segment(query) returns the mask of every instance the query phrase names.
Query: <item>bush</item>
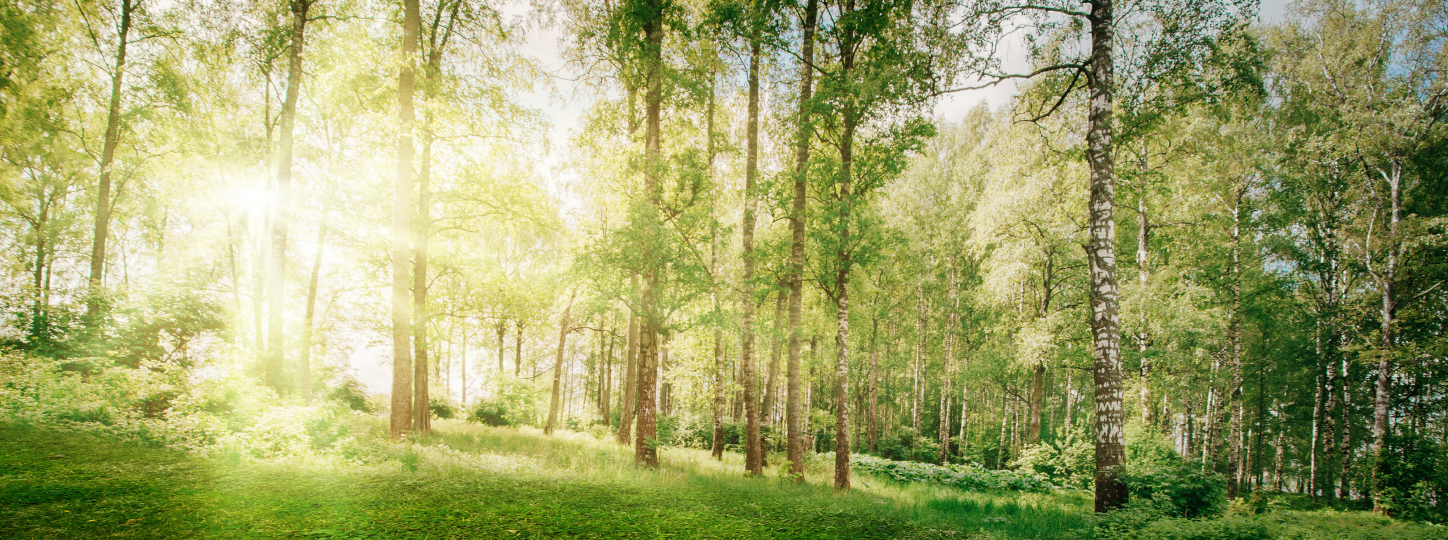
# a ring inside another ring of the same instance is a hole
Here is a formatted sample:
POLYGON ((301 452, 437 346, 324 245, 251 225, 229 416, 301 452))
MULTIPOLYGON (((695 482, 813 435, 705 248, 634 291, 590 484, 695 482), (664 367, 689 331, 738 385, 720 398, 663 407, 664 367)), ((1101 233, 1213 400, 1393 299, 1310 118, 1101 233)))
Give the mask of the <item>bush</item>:
POLYGON ((467 421, 473 422, 496 427, 503 427, 513 425, 509 418, 509 412, 507 406, 501 403, 493 402, 479 402, 469 414, 467 421))
MULTIPOLYGON (((932 438, 920 436, 912 427, 902 427, 881 435, 878 445, 878 455, 888 460, 905 461, 933 462, 938 459, 939 451, 939 442, 932 438)), ((821 432, 821 436, 826 437, 826 440, 832 440, 834 434, 832 429, 827 432, 821 432)))
POLYGON ((1225 499, 1225 481, 1222 476, 1213 472, 1202 472, 1197 465, 1183 463, 1169 465, 1128 466, 1121 478, 1127 484, 1132 499, 1147 499, 1160 498, 1170 503, 1176 516, 1190 518, 1197 518, 1219 514, 1225 499))
POLYGON ((352 410, 370 414, 375 411, 369 403, 365 386, 355 379, 349 376, 343 376, 338 381, 338 385, 327 394, 328 399, 337 401, 346 405, 352 410))
POLYGON ((1448 448, 1432 440, 1402 429, 1396 429, 1387 437, 1384 463, 1379 482, 1381 492, 1379 503, 1395 518, 1439 523, 1448 522, 1448 448))
POLYGON ((861 454, 851 456, 852 468, 859 472, 880 476, 907 483, 933 483, 951 486, 970 491, 1001 490, 1010 490, 1042 493, 1050 491, 1054 486, 1042 476, 1024 472, 1005 470, 988 470, 978 464, 951 464, 943 466, 925 463, 889 460, 861 454))
POLYGON ((1132 500, 1163 500, 1171 505, 1167 512, 1174 517, 1197 518, 1219 514, 1225 502, 1225 479, 1220 475, 1210 471, 1203 472, 1200 465, 1186 462, 1173 450, 1171 441, 1155 429, 1133 422, 1127 426, 1126 466, 1120 478, 1127 484, 1132 500))
POLYGON ((1095 452, 1093 442, 1082 433, 1072 432, 1061 440, 1048 442, 1025 448, 1019 457, 1010 463, 1012 467, 1025 472, 1043 475, 1060 485, 1089 490, 1094 480, 1095 470, 1095 452))
POLYGON ((454 408, 449 402, 435 398, 429 399, 429 408, 430 412, 434 418, 445 419, 452 419, 456 417, 456 412, 454 408))

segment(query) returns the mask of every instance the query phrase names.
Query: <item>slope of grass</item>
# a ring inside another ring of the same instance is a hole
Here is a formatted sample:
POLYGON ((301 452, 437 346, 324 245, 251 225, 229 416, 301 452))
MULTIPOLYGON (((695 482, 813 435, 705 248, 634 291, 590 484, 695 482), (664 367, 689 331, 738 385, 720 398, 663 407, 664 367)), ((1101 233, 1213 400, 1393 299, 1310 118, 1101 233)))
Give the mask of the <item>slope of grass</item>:
MULTIPOLYGON (((145 538, 947 538, 1009 536, 1051 538, 1088 523, 1079 497, 1026 499, 1012 495, 960 494, 862 479, 853 493, 837 494, 818 481, 797 485, 773 477, 746 479, 737 455, 719 464, 700 451, 667 449, 663 468, 643 471, 630 466, 628 450, 581 435, 544 438, 539 433, 442 423, 435 435, 423 437, 418 445, 385 445, 368 459, 340 460, 314 456, 275 461, 249 461, 232 456, 215 459, 118 444, 86 436, 0 423, 0 538, 126 537, 145 538)), ((382 425, 357 426, 377 436, 382 425)), ((811 470, 812 481, 825 474, 811 470)))

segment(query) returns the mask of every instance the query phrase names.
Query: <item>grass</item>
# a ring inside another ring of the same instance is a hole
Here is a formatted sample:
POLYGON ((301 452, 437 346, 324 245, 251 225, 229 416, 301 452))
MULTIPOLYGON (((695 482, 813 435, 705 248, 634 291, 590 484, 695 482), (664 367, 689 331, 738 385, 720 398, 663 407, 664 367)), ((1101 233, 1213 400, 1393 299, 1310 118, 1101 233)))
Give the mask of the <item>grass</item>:
MULTIPOLYGON (((390 445, 378 437, 381 459, 345 460, 314 456, 271 461, 202 457, 125 445, 80 435, 0 423, 0 537, 46 538, 105 537, 168 538, 949 538, 1001 536, 1050 539, 1087 525, 1086 499, 1078 495, 966 494, 859 478, 852 493, 838 494, 823 483, 825 464, 815 464, 807 474, 811 481, 799 486, 770 474, 763 478, 743 478, 741 457, 730 454, 723 464, 708 459, 707 451, 665 449, 658 470, 634 469, 629 450, 577 433, 546 438, 531 430, 496 429, 441 421, 435 434, 419 438, 420 445, 390 445)), ((380 436, 382 424, 371 421, 354 429, 380 436)))
MULTIPOLYGON (((664 448, 659 469, 634 468, 631 450, 584 434, 562 432, 550 438, 532 429, 491 428, 445 421, 413 444, 388 442, 381 420, 355 417, 349 429, 357 439, 335 451, 268 461, 245 458, 241 451, 208 457, 123 444, 87 435, 0 423, 0 538, 173 538, 424 539, 465 538, 1091 538, 1090 496, 1080 492, 1045 494, 963 492, 938 485, 908 484, 856 475, 852 492, 836 494, 830 486, 831 462, 808 462, 804 485, 786 481, 778 475, 779 455, 761 479, 742 477, 742 455, 727 452, 723 463, 710 459, 706 450, 664 448)), ((1401 522, 1363 512, 1285 511, 1202 522, 1163 519, 1129 538, 1231 538, 1221 534, 1245 523, 1274 537, 1307 540, 1448 538, 1445 527, 1401 522)))

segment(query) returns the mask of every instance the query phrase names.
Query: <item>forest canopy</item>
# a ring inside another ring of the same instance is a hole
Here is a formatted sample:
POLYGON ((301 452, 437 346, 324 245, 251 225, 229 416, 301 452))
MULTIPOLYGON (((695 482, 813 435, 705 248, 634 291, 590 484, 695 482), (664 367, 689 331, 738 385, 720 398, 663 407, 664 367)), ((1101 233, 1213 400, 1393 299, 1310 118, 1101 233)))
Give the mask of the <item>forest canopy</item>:
POLYGON ((391 437, 421 436, 438 418, 586 433, 630 447, 635 463, 658 468, 663 447, 743 453, 742 473, 805 481, 806 461, 828 460, 834 489, 851 490, 853 473, 992 490, 1090 490, 1096 513, 1155 499, 1182 520, 1211 516, 1258 493, 1289 493, 1407 520, 1448 521, 1448 6, 1432 0, 1300 0, 1265 22, 1254 0, 1060 0, 1017 4, 995 0, 570 0, 530 5, 472 0, 0 0, 0 206, 3 418, 142 426, 168 445, 222 448, 265 410, 314 411, 323 402, 385 418, 391 437), (941 115, 943 99, 980 100, 965 114, 941 115), (108 397, 84 387, 125 379, 108 397))

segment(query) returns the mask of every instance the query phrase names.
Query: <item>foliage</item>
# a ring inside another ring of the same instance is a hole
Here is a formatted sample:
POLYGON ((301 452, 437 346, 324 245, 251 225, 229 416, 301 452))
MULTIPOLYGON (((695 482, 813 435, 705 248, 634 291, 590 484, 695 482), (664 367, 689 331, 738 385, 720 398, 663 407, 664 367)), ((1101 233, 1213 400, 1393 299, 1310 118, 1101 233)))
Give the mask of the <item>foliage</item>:
POLYGON ((851 456, 851 466, 857 472, 875 475, 906 483, 930 483, 951 486, 968 491, 989 490, 1009 490, 1042 493, 1048 492, 1054 488, 1050 481, 1036 474, 1005 470, 988 470, 978 464, 951 464, 943 466, 925 463, 889 460, 867 455, 856 454, 851 456))
POLYGON ((328 398, 345 404, 352 410, 370 414, 375 411, 369 402, 365 386, 361 382, 350 376, 343 376, 332 390, 326 394, 328 398))
POLYGON ((1204 471, 1200 465, 1186 462, 1171 449, 1170 442, 1159 432, 1133 423, 1128 425, 1127 436, 1128 441, 1126 467, 1121 479, 1127 484, 1132 499, 1159 503, 1167 514, 1174 517, 1197 518, 1214 515, 1221 512, 1225 499, 1225 478, 1212 471, 1204 471))
POLYGON ((469 412, 468 421, 475 422, 490 426, 499 427, 513 425, 509 419, 509 412, 505 404, 497 402, 483 401, 475 405, 473 409, 469 412))
POLYGON ((445 419, 453 419, 456 415, 455 409, 449 401, 437 398, 431 398, 429 401, 429 410, 431 415, 436 418, 445 419))
POLYGON ((1047 442, 1024 449, 1018 458, 1012 461, 1011 466, 1023 471, 1042 475, 1061 485, 1083 489, 1090 489, 1095 476, 1094 447, 1090 440, 1074 431, 1063 439, 1047 442))
POLYGON ((193 365, 191 345, 197 340, 209 335, 224 337, 226 329, 224 309, 204 296, 197 287, 178 284, 167 284, 159 287, 136 303, 127 305, 115 315, 117 328, 115 336, 109 340, 107 354, 116 358, 119 363, 136 368, 143 362, 165 362, 187 367, 193 365))
POLYGON ((1402 519, 1443 523, 1448 522, 1448 447, 1405 428, 1400 424, 1387 440, 1387 447, 1382 458, 1385 464, 1378 479, 1378 487, 1381 491, 1379 503, 1390 515, 1402 519))
POLYGON ((329 450, 349 437, 349 410, 341 400, 306 405, 284 401, 252 379, 227 376, 191 381, 178 369, 146 363, 138 369, 118 365, 87 374, 63 369, 70 361, 4 355, 0 357, 0 417, 8 421, 119 438, 148 446, 165 447, 204 453, 232 454, 238 458, 277 459, 329 450))
MULTIPOLYGON (((885 459, 901 461, 914 461, 921 462, 934 461, 938 458, 939 444, 934 438, 920 436, 913 428, 907 426, 882 434, 879 444, 879 455, 885 459)), ((833 435, 831 431, 827 433, 823 432, 826 436, 833 435)))

